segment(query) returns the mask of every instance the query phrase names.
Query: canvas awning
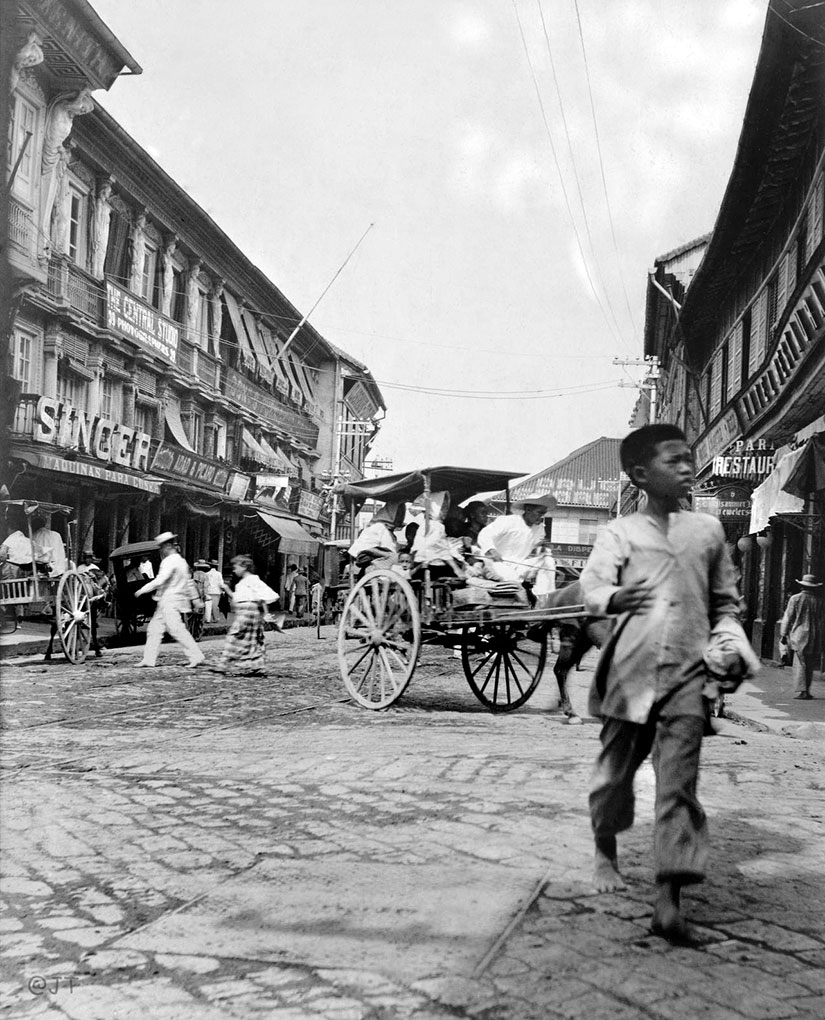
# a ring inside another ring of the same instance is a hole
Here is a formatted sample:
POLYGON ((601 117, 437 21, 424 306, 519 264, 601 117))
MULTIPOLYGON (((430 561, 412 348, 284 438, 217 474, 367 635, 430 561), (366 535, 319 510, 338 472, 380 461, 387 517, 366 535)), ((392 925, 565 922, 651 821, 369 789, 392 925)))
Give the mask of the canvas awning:
POLYGON ((784 491, 784 487, 794 470, 805 449, 792 450, 779 458, 774 469, 767 477, 753 492, 750 524, 749 530, 752 535, 768 527, 771 518, 780 514, 798 514, 804 512, 805 501, 801 498, 784 491))
POLYGON ((291 553, 295 555, 313 555, 317 553, 320 542, 302 527, 300 523, 290 518, 284 518, 258 511, 258 515, 264 523, 280 536, 281 540, 279 549, 280 553, 291 553))
POLYGON ((256 357, 242 320, 240 308, 236 300, 229 291, 224 290, 223 295, 238 342, 241 356, 246 365, 254 366, 256 362, 256 357))
POLYGON ((165 407, 165 418, 167 426, 177 444, 191 452, 195 452, 187 437, 181 418, 179 407, 175 404, 171 404, 167 403, 165 407))
POLYGON ((243 444, 251 458, 260 463, 273 467, 281 467, 280 463, 271 447, 267 450, 252 434, 248 429, 243 428, 242 433, 243 444))
POLYGON ((289 460, 285 455, 270 445, 267 440, 262 437, 260 441, 260 445, 269 455, 275 464, 285 471, 288 475, 293 476, 297 473, 295 466, 289 460))

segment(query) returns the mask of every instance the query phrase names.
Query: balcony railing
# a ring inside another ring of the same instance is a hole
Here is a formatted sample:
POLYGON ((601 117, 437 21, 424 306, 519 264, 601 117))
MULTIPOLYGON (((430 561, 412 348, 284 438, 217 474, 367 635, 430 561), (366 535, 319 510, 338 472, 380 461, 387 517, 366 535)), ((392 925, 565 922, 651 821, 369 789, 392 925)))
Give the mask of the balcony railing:
POLYGON ((213 356, 202 350, 198 352, 197 369, 197 375, 200 380, 209 386, 214 389, 218 389, 220 380, 220 364, 213 356))
POLYGON ((49 264, 48 281, 48 292, 59 301, 68 305, 73 309, 91 319, 98 324, 104 324, 104 291, 100 283, 63 256, 53 257, 49 264))
POLYGON ((9 219, 8 236, 9 244, 16 250, 28 258, 32 257, 33 249, 34 225, 32 221, 32 215, 15 197, 9 196, 9 219))
POLYGON ((194 373, 194 355, 192 346, 187 341, 180 339, 177 346, 176 357, 176 362, 178 366, 190 375, 194 373))
POLYGON ((18 401, 12 426, 12 433, 21 436, 31 436, 33 432, 39 395, 22 393, 18 401))

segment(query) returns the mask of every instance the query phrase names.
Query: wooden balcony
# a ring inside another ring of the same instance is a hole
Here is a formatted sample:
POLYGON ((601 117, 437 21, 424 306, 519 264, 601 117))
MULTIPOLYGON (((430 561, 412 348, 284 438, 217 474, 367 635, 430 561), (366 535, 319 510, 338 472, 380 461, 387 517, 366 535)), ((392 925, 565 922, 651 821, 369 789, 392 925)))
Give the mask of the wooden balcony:
POLYGON ((66 305, 98 325, 104 325, 104 290, 100 282, 77 266, 65 256, 54 256, 49 263, 47 291, 50 295, 60 303, 66 305))

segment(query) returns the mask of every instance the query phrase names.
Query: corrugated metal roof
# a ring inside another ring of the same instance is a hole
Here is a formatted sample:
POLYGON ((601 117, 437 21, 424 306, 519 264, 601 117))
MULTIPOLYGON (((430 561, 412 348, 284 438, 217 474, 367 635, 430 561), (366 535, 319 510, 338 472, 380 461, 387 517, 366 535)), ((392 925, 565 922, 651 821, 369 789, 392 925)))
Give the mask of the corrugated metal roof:
POLYGON ((602 437, 577 449, 563 459, 522 481, 511 488, 511 499, 515 501, 546 494, 555 494, 561 506, 592 505, 587 502, 578 502, 565 498, 565 491, 572 491, 574 498, 576 489, 585 489, 599 483, 618 483, 621 471, 619 455, 620 438, 602 437))

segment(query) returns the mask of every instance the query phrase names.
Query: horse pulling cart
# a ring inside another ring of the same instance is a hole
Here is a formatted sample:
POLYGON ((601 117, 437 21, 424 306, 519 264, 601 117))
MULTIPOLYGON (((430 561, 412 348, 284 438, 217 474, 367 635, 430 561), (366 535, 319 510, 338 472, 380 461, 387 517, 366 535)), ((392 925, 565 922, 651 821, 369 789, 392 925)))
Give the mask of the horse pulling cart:
MULTIPOLYGON (((374 568, 354 583, 344 604, 338 631, 338 656, 342 678, 351 697, 361 706, 375 710, 389 707, 401 697, 414 673, 422 643, 460 650, 463 671, 474 695, 492 712, 509 712, 526 703, 538 686, 546 664, 549 628, 557 621, 586 618, 584 605, 569 605, 552 608, 531 608, 527 605, 463 605, 456 595, 461 582, 433 578, 430 566, 425 566, 409 580, 393 569, 374 568)), ((509 483, 520 474, 451 467, 436 467, 338 486, 336 493, 349 501, 353 522, 357 507, 369 498, 380 502, 411 501, 424 496, 424 530, 430 527, 429 495, 432 491, 447 490, 455 503, 481 492, 505 489, 509 511, 509 483)))
MULTIPOLYGON (((20 576, 0 580, 0 629, 5 633, 15 632, 17 625, 16 612, 19 607, 28 607, 31 613, 53 614, 52 620, 67 659, 74 664, 82 663, 87 657, 92 632, 90 594, 79 572, 72 566, 56 578, 40 572, 36 560, 31 520, 34 514, 71 514, 75 511, 70 506, 30 500, 1 500, 0 507, 5 515, 9 508, 15 507, 24 514, 31 548, 31 563, 19 568, 20 576)), ((67 551, 71 558, 71 547, 67 551)))

